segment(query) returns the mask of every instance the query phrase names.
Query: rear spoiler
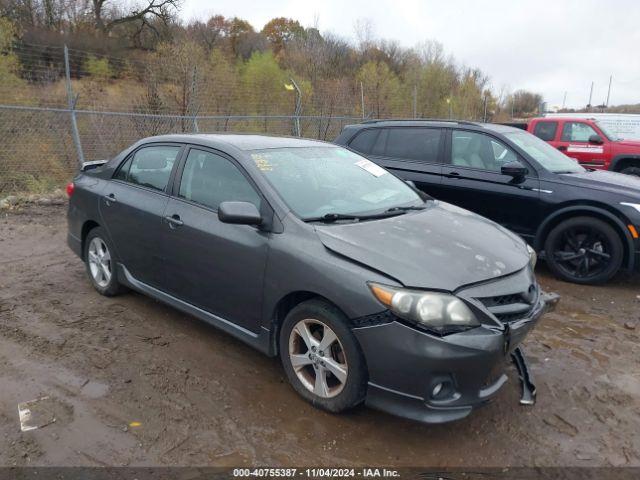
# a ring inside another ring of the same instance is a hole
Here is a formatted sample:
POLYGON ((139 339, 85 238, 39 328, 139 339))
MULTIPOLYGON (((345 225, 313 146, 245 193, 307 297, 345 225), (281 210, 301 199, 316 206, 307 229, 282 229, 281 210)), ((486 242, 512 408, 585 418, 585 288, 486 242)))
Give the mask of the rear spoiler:
POLYGON ((95 161, 91 161, 83 162, 80 169, 81 172, 85 172, 99 167, 107 163, 109 161, 107 160, 93 160, 95 161))

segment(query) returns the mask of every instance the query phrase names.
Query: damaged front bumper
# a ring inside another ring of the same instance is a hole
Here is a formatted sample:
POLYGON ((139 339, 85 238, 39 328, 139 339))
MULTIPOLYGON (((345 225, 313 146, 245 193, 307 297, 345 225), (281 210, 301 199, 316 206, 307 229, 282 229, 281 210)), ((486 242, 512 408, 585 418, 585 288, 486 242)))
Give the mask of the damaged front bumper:
POLYGON ((504 372, 511 355, 517 358, 519 374, 523 381, 523 403, 532 404, 535 398, 535 389, 523 355, 518 346, 544 313, 554 309, 559 297, 553 294, 542 293, 528 316, 506 325, 501 329, 481 327, 450 335, 438 336, 421 331, 397 321, 384 324, 352 329, 363 349, 369 371, 369 380, 366 405, 399 416, 427 423, 441 423, 464 418, 476 407, 492 399, 508 379, 504 372))

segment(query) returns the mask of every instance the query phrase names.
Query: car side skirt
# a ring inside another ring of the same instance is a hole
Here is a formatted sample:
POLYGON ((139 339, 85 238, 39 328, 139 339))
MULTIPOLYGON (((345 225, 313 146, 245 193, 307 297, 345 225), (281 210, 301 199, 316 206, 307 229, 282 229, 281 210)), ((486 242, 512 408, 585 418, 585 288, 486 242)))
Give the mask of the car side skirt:
POLYGON ((138 280, 130 273, 124 265, 118 263, 118 277, 121 282, 127 286, 137 291, 169 305, 183 312, 193 316, 235 337, 262 352, 268 354, 273 354, 270 350, 270 331, 260 326, 260 331, 256 333, 239 326, 230 321, 206 311, 138 280))

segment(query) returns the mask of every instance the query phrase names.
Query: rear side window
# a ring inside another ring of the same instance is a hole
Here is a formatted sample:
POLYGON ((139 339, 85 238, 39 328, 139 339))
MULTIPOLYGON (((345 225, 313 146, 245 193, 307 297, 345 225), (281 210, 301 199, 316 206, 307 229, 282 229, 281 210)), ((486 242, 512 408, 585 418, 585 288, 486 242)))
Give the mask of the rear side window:
POLYGON ((162 191, 166 188, 173 166, 181 147, 177 146, 153 146, 139 149, 135 154, 126 161, 118 171, 114 178, 138 185, 162 191))
POLYGON ((431 163, 437 163, 442 135, 440 130, 427 128, 389 128, 386 143, 385 156, 409 160, 431 163))
POLYGON ((534 131, 534 135, 545 141, 553 141, 556 135, 558 123, 554 121, 541 121, 535 124, 534 131))
POLYGON ((590 136, 598 134, 592 127, 585 123, 581 122, 565 122, 563 128, 561 138, 562 141, 573 142, 588 142, 590 136))
POLYGON ((379 134, 380 129, 366 129, 357 134, 357 136, 350 142, 349 147, 354 150, 361 153, 367 154, 372 152, 374 144, 379 134))
POLYGON ((349 145, 349 148, 359 153, 366 155, 368 154, 373 155, 384 155, 388 131, 387 129, 375 128, 377 129, 367 129, 362 131, 353 139, 349 145))
POLYGON ((259 196, 247 179, 233 163, 224 157, 213 153, 195 149, 191 149, 188 155, 180 183, 179 196, 186 199, 214 209, 218 208, 219 204, 225 201, 243 201, 253 203, 259 210, 261 201, 259 196))

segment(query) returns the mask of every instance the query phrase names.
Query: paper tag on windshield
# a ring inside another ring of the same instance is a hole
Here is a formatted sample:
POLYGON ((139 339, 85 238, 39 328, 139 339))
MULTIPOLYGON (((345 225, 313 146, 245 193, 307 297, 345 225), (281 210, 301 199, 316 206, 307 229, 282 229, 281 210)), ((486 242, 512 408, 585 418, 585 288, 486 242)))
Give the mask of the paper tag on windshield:
POLYGON ((358 166, 378 178, 388 172, 382 168, 374 163, 366 159, 362 159, 354 164, 358 166))

